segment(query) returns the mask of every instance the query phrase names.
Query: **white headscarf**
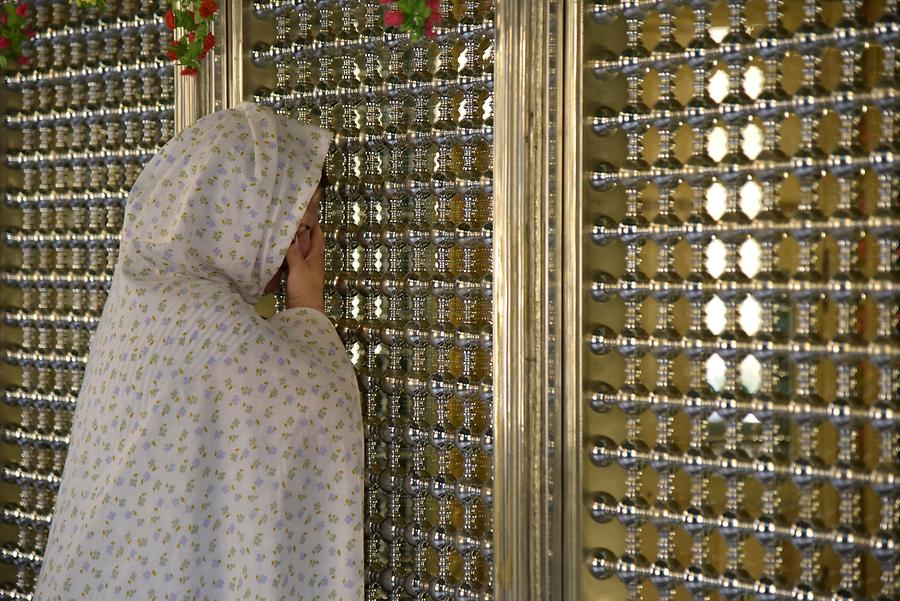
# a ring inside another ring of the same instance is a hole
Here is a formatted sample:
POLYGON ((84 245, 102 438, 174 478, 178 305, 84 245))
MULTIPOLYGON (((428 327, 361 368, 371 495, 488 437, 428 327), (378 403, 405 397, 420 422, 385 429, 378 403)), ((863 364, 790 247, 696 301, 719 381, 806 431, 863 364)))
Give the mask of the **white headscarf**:
POLYGON ((362 517, 363 434, 356 376, 329 318, 312 309, 288 309, 265 321, 253 307, 279 266, 317 185, 330 138, 329 132, 300 124, 251 103, 208 115, 170 141, 147 165, 129 194, 119 259, 108 298, 91 348, 73 422, 69 451, 34 600, 39 601, 84 599, 118 601, 125 599, 180 601, 363 599, 362 517))

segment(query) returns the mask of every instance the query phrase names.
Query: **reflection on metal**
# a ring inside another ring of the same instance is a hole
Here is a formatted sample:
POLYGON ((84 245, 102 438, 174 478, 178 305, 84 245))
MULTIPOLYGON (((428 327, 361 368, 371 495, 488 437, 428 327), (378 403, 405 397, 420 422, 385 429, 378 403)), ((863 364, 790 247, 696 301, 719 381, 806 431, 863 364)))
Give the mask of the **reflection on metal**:
POLYGON ((274 20, 275 36, 272 44, 253 44, 252 59, 257 67, 274 69, 274 86, 256 91, 254 98, 302 121, 316 123, 337 133, 327 165, 330 186, 320 210, 328 242, 329 287, 326 302, 359 372, 366 426, 366 596, 369 600, 419 598, 488 600, 493 598, 493 393, 491 364, 493 299, 493 165, 494 13, 490 2, 441 2, 444 20, 436 40, 416 40, 383 31, 383 5, 376 0, 361 2, 256 2, 259 15, 274 20))
POLYGON ((562 3, 542 1, 498 3, 498 19, 496 79, 496 164, 494 223, 494 313, 495 433, 495 589, 497 598, 513 601, 558 598, 561 532, 559 463, 562 457, 552 452, 560 436, 561 415, 557 407, 560 385, 557 313, 559 309, 557 219, 559 213, 557 141, 557 22, 562 3))
POLYGON ((102 308, 116 258, 125 197, 143 164, 174 133, 172 67, 162 53, 171 33, 164 26, 159 2, 108 2, 106 8, 83 10, 68 1, 34 1, 35 36, 32 69, 6 75, 3 83, 14 100, 2 121, 2 136, 11 145, 0 175, 0 193, 8 210, 3 225, 3 255, 2 280, 7 307, 3 316, 8 337, 4 339, 3 401, 18 413, 14 422, 4 426, 3 439, 15 453, 15 460, 5 465, 0 476, 17 495, 6 499, 0 519, 15 526, 16 539, 3 541, 0 559, 14 565, 15 580, 0 585, 0 599, 28 599, 38 570, 66 452, 67 437, 89 342, 102 308))
POLYGON ((3 317, 22 342, 4 347, 4 401, 22 412, 3 437, 20 454, 0 475, 21 492, 0 514, 18 533, 0 552, 18 571, 0 598, 27 598, 40 562, 89 338, 100 313, 115 260, 124 197, 143 164, 175 129, 248 96, 338 134, 327 166, 332 183, 321 209, 329 240, 329 308, 360 372, 367 428, 366 535, 367 599, 642 599, 686 597, 832 600, 897 597, 897 464, 900 343, 898 332, 900 221, 895 117, 898 99, 894 46, 899 38, 895 0, 596 2, 497 2, 444 0, 438 39, 415 41, 383 30, 380 0, 222 3, 218 50, 197 79, 177 77, 162 51, 170 39, 155 1, 109 0, 99 22, 66 0, 38 0, 35 69, 5 78, 23 105, 2 118, 14 143, 4 165, 3 201, 21 212, 21 226, 4 223, 4 284, 13 306, 3 317))
MULTIPOLYGON (((191 125, 208 112, 208 108, 205 104, 205 100, 209 99, 209 94, 203 94, 200 90, 208 90, 208 86, 202 86, 200 81, 202 77, 204 83, 208 82, 212 77, 211 69, 214 63, 214 50, 203 64, 199 73, 194 76, 184 76, 180 75, 181 67, 177 65, 170 67, 173 71, 174 89, 175 93, 174 114, 175 134, 179 133, 191 125)), ((183 35, 183 28, 176 28, 173 36, 177 39, 183 35)))
POLYGON ((570 239, 567 282, 584 293, 568 297, 569 360, 579 371, 568 389, 567 475, 581 485, 567 499, 568 531, 576 534, 568 547, 570 598, 609 599, 748 597, 771 599, 897 598, 898 578, 897 412, 900 401, 900 336, 898 330, 900 224, 895 114, 898 96, 894 50, 898 37, 896 2, 736 1, 606 2, 579 7, 569 18, 570 93, 579 100, 565 156, 584 170, 567 216, 570 239))
POLYGON ((246 3, 241 0, 226 0, 222 4, 218 25, 217 37, 221 48, 221 57, 218 62, 220 66, 218 74, 220 81, 218 101, 215 108, 232 108, 244 99, 243 76, 243 64, 245 59, 243 49, 243 38, 244 34, 243 25, 245 14, 249 17, 252 7, 251 3, 246 3))
MULTIPOLYGON (((243 20, 248 9, 241 0, 224 0, 215 23, 216 48, 210 51, 202 63, 198 74, 194 76, 180 76, 180 66, 174 66, 175 98, 175 134, 189 126, 205 115, 223 109, 232 108, 242 100, 244 95, 243 80, 243 20)), ((179 27, 175 32, 176 39, 182 35, 182 31, 179 27)))

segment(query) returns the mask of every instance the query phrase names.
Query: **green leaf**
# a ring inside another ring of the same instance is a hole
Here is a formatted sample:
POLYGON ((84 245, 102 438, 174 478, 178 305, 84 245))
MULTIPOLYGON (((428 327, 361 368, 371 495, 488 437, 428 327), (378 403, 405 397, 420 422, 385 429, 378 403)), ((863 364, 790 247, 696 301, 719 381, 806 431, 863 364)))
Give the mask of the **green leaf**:
POLYGON ((191 17, 189 12, 181 10, 175 12, 175 22, 177 27, 181 27, 189 30, 193 29, 194 23, 193 19, 191 17))
POLYGON ((0 54, 0 68, 4 68, 3 69, 7 68, 8 64, 8 60, 5 54, 0 54))

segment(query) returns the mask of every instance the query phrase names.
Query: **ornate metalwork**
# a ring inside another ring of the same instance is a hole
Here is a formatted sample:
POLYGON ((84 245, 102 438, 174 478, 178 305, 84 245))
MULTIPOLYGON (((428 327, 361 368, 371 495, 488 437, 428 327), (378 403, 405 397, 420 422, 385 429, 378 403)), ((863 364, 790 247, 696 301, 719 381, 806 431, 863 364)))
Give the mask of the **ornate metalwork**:
POLYGON ((582 548, 588 560, 574 577, 584 599, 604 594, 634 600, 655 597, 791 599, 892 599, 898 597, 898 410, 900 406, 900 264, 900 215, 897 150, 896 2, 689 1, 601 2, 575 16, 586 68, 579 98, 589 125, 579 152, 592 171, 581 193, 586 231, 579 274, 589 284, 583 307, 582 386, 583 468, 582 548))
POLYGON ((33 69, 6 76, 4 83, 21 102, 2 118, 12 145, 4 158, 3 201, 22 215, 20 225, 4 223, 3 242, 21 261, 5 264, 1 280, 17 304, 3 313, 4 324, 21 332, 21 344, 4 346, 3 359, 12 368, 4 374, 21 373, 16 381, 6 380, 3 401, 19 410, 19 420, 4 427, 3 440, 18 449, 18 459, 3 468, 3 480, 19 485, 19 498, 5 506, 1 519, 18 527, 18 537, 0 547, 0 559, 17 565, 17 580, 2 584, 0 599, 28 599, 39 567, 65 456, 68 431, 90 337, 101 311, 116 259, 124 200, 143 163, 173 134, 173 70, 162 51, 168 38, 161 16, 161 4, 153 0, 108 0, 104 9, 83 10, 66 0, 33 2, 37 31, 33 69))
POLYGON ((325 300, 360 374, 366 425, 366 523, 367 599, 445 598, 493 599, 492 492, 492 292, 493 10, 490 2, 441 2, 445 19, 436 39, 411 42, 406 35, 384 33, 379 0, 278 3, 255 2, 258 14, 275 13, 275 42, 254 47, 253 60, 259 65, 275 64, 275 90, 259 90, 254 98, 303 121, 316 123, 337 133, 327 166, 331 185, 320 208, 328 242, 329 288, 325 300))

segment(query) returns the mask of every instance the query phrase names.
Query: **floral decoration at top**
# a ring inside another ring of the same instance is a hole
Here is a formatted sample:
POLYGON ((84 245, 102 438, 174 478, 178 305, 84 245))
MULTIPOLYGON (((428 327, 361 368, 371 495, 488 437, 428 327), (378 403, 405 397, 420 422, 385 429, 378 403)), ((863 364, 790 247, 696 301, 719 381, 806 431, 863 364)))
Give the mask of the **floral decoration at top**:
POLYGON ((183 28, 184 34, 170 43, 166 50, 167 57, 183 67, 180 72, 183 75, 196 75, 201 62, 205 59, 207 54, 215 45, 215 36, 213 32, 214 18, 219 9, 216 0, 173 0, 172 8, 167 11, 165 17, 166 26, 173 31, 178 27, 183 28))
POLYGON ((35 32, 26 25, 30 13, 29 6, 26 2, 3 2, 0 8, 0 68, 8 68, 11 64, 26 65, 30 64, 30 59, 23 54, 23 44, 26 40, 34 37, 35 32))
POLYGON ((442 17, 440 10, 440 0, 381 0, 382 4, 392 5, 390 9, 385 12, 384 19, 385 26, 398 28, 402 31, 409 32, 412 39, 417 39, 423 35, 432 38, 437 37, 433 27, 442 23, 442 17))

